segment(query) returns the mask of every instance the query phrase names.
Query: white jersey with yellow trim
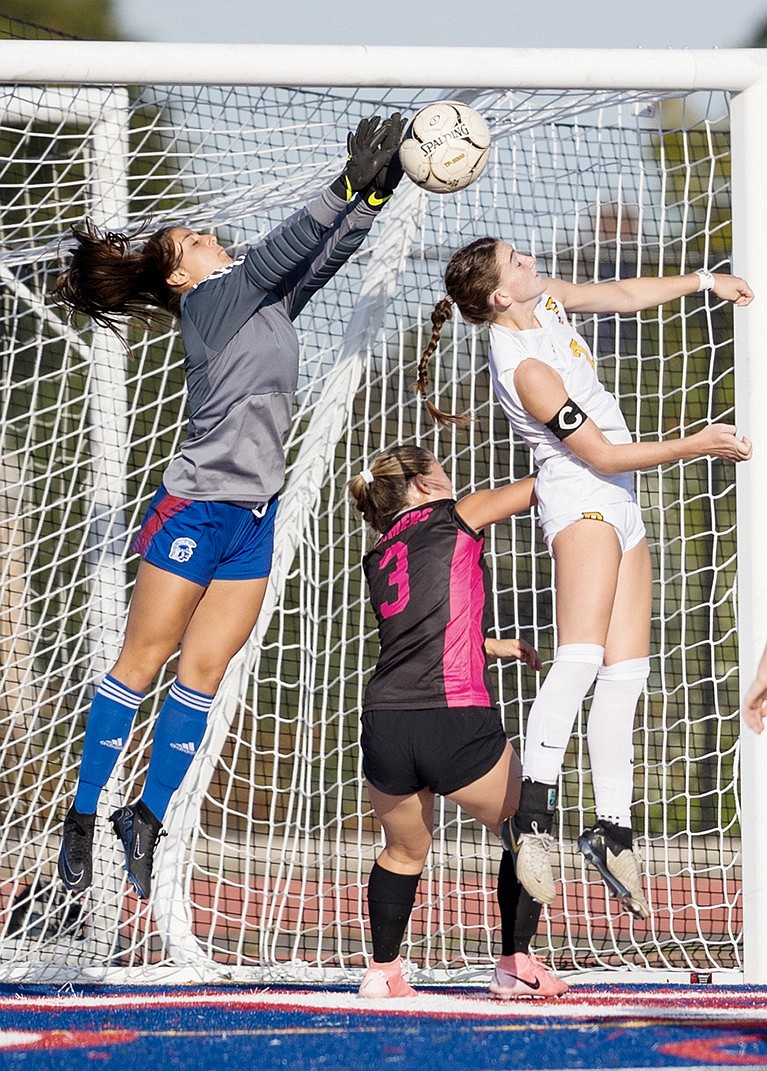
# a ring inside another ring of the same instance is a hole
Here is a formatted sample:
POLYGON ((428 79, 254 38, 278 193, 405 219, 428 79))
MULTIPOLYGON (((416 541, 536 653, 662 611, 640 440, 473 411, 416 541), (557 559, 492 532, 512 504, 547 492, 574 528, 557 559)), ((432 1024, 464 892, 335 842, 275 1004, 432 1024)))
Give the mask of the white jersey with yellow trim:
POLYGON ((490 369, 496 395, 514 431, 532 450, 537 471, 536 488, 539 515, 542 520, 571 512, 573 506, 585 511, 599 503, 635 500, 633 471, 608 475, 596 472, 572 453, 565 442, 561 442, 548 427, 533 418, 522 405, 514 384, 514 373, 524 359, 534 358, 552 367, 562 378, 566 392, 600 429, 608 440, 616 444, 632 442, 631 436, 615 397, 602 386, 596 374, 594 358, 584 338, 572 327, 561 304, 548 294, 543 294, 534 312, 541 327, 525 330, 517 330, 494 324, 490 327, 490 369))

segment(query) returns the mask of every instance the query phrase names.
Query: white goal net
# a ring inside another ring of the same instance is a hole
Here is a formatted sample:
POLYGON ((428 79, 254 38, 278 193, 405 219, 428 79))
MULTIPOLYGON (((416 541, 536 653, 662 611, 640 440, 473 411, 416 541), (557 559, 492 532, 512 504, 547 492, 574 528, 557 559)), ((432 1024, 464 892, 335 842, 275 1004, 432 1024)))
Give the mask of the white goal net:
MULTIPOLYGON (((438 405, 472 411, 470 428, 435 434, 410 388, 446 262, 459 244, 495 233, 536 254, 543 272, 578 281, 732 268, 730 96, 722 91, 422 88, 202 85, 67 85, 54 77, 0 88, 0 346, 3 387, 0 397, 0 978, 305 980, 352 978, 370 953, 364 884, 382 839, 362 785, 358 731, 361 697, 377 648, 360 562, 366 537, 343 488, 377 448, 417 440, 437 452, 461 493, 527 474, 531 463, 492 401, 484 333, 457 323, 447 330, 434 372, 438 405), (73 792, 89 700, 118 648, 136 565, 127 545, 186 427, 182 350, 175 328, 130 329, 130 356, 103 331, 68 327, 48 297, 70 225, 88 215, 109 228, 136 231, 142 221, 188 223, 234 248, 258 237, 327 184, 342 167, 346 132, 370 112, 412 111, 429 100, 460 95, 485 115, 493 136, 492 160, 480 181, 459 195, 427 195, 405 180, 360 253, 300 317, 301 371, 271 589, 253 640, 232 664, 215 703, 206 740, 166 819, 171 834, 159 847, 153 900, 142 904, 123 879, 120 851, 105 818, 111 806, 140 792, 156 712, 174 673, 171 663, 143 704, 129 748, 99 808, 95 885, 81 900, 63 893, 55 872, 62 821, 73 792)), ((619 970, 742 975, 744 957, 739 766, 736 498, 732 465, 697 460, 646 473, 637 481, 656 570, 652 672, 636 721, 635 822, 652 917, 644 924, 619 914, 573 848, 592 811, 584 712, 566 760, 557 833, 558 896, 544 915, 534 948, 557 970, 619 970)), ((590 318, 581 325, 637 439, 689 433, 714 418, 734 420, 733 314, 709 293, 635 316, 590 318)), ((499 942, 494 890, 501 846, 451 805, 443 803, 404 951, 420 979, 486 978, 499 942)), ((531 515, 495 528, 488 542, 499 634, 527 638, 549 663, 553 653, 551 563, 531 515)), ((537 678, 514 665, 494 671, 507 731, 519 750, 537 678)))

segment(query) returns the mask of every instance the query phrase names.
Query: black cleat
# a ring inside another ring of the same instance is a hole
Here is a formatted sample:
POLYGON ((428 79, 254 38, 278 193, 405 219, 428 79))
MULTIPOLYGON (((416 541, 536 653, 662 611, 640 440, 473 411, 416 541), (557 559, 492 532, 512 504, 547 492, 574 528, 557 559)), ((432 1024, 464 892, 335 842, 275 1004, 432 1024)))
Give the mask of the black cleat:
POLYGON ((168 835, 159 821, 140 799, 115 811, 110 818, 116 836, 121 840, 126 856, 125 869, 138 897, 146 900, 150 894, 154 852, 160 837, 168 835))
POLYGON ((625 909, 640 919, 647 919, 650 915, 650 910, 641 888, 640 862, 632 849, 620 843, 611 833, 611 823, 600 820, 593 827, 584 831, 578 839, 578 847, 586 859, 598 870, 612 895, 620 900, 625 909))
POLYGON ((73 805, 65 816, 58 865, 58 874, 68 890, 78 892, 83 891, 91 886, 93 873, 92 854, 96 814, 80 814, 73 805))

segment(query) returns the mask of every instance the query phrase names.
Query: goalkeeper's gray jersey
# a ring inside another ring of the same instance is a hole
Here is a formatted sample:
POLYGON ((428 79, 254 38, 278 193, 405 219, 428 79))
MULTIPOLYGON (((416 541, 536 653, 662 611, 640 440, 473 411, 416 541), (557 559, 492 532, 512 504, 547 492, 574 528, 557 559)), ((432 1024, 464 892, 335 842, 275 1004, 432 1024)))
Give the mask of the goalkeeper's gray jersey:
POLYGON ((190 418, 187 438, 165 472, 163 483, 170 494, 185 499, 234 501, 252 505, 270 499, 282 486, 285 471, 284 442, 291 426, 292 404, 298 378, 299 344, 293 321, 314 293, 324 285, 359 247, 377 214, 360 201, 348 206, 328 190, 283 223, 232 265, 219 269, 182 296, 181 313, 190 418))

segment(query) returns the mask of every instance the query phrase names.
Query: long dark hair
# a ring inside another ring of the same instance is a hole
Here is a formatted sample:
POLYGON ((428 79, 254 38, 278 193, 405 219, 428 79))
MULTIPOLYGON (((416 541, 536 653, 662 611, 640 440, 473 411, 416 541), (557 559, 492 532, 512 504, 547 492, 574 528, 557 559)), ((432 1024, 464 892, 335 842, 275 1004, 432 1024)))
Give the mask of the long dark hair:
POLYGON ((428 362, 438 347, 443 325, 453 317, 453 306, 457 306, 464 319, 470 324, 483 324, 490 320, 490 296, 497 287, 500 280, 500 270, 497 259, 498 239, 489 236, 478 239, 457 251, 450 260, 445 271, 445 284, 448 296, 436 303, 431 315, 432 329, 431 337, 419 360, 415 390, 423 399, 428 412, 434 423, 442 427, 452 424, 465 424, 469 421, 465 415, 448 413, 437 408, 428 398, 428 362))
POLYGON ((395 515, 407 507, 410 481, 418 475, 428 475, 434 463, 433 455, 426 449, 418 446, 398 444, 377 453, 370 462, 368 469, 354 476, 348 483, 348 490, 365 521, 375 530, 382 533, 388 530, 395 515))
POLYGON ((95 323, 120 335, 118 324, 124 318, 134 316, 145 322, 152 318, 152 309, 178 315, 181 295, 167 284, 167 278, 180 263, 181 257, 170 235, 170 226, 150 234, 139 249, 132 248, 137 237, 132 238, 123 233, 99 229, 91 219, 86 219, 82 228, 72 225, 71 230, 77 245, 71 250, 71 262, 58 276, 52 292, 52 299, 65 309, 70 319, 78 313, 86 315, 95 323))

